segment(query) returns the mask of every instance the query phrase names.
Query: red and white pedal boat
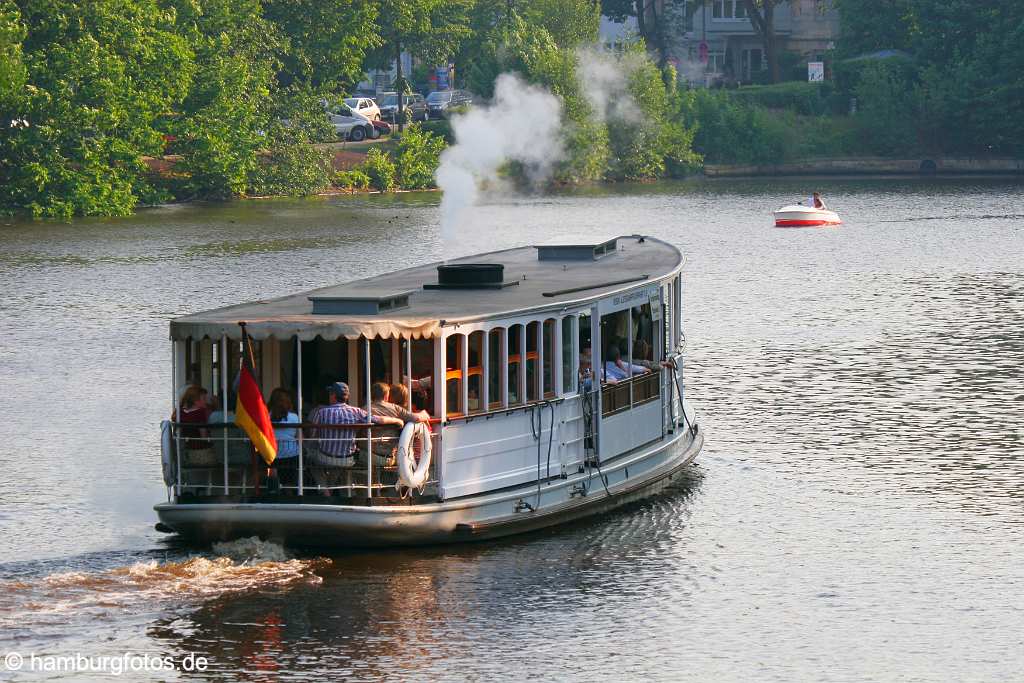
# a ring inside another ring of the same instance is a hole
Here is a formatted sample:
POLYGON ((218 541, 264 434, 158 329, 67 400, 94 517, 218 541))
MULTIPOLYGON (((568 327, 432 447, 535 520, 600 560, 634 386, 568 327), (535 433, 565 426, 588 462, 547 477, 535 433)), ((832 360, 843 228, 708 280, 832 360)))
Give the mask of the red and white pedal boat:
POLYGON ((819 227, 839 225, 841 220, 837 213, 826 209, 820 209, 799 204, 782 207, 774 212, 775 222, 775 227, 819 227))

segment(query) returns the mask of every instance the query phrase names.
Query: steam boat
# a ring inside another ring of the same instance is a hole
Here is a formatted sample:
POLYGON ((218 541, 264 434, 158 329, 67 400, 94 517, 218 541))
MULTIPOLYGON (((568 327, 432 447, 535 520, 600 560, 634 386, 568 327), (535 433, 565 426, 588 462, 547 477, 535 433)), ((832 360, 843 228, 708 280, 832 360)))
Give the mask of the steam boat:
POLYGON ((527 531, 600 513, 658 492, 681 474, 702 450, 703 434, 684 396, 681 255, 675 247, 652 237, 634 236, 569 239, 421 266, 309 292, 188 315, 171 321, 173 398, 176 411, 186 390, 201 387, 216 405, 234 406, 234 378, 243 355, 241 322, 250 336, 256 377, 265 399, 279 386, 292 394, 299 423, 274 424, 294 436, 292 457, 278 457, 270 474, 229 412, 213 413, 205 424, 185 421, 182 412, 163 424, 162 459, 169 500, 155 506, 161 528, 201 542, 255 536, 297 546, 381 546, 438 543, 490 538, 527 531), (390 395, 408 394, 401 406, 418 417, 401 428, 364 422, 330 430, 317 420, 316 406, 330 400, 323 388, 338 380, 348 383, 348 403, 372 413, 371 386, 401 384, 390 395), (325 458, 330 441, 347 439, 355 453, 333 465, 325 458))

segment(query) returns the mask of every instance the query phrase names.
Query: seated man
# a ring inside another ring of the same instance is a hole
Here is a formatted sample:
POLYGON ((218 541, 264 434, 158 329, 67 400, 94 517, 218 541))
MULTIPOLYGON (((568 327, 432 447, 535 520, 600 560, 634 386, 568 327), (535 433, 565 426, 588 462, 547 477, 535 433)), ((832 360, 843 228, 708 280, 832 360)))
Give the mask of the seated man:
MULTIPOLYGON (((429 414, 422 410, 417 413, 411 412, 402 405, 390 401, 391 386, 380 382, 372 385, 371 390, 371 410, 373 415, 400 419, 403 425, 410 422, 429 422, 429 414)), ((401 429, 390 426, 373 432, 374 441, 372 451, 374 458, 374 466, 391 467, 395 465, 395 454, 401 429)))
POLYGON ((642 366, 625 362, 621 357, 621 353, 617 345, 614 344, 609 347, 604 368, 604 373, 608 381, 616 380, 617 381, 626 379, 634 375, 648 372, 648 369, 642 366))
MULTIPOLYGON (((313 467, 313 476, 319 486, 325 487, 340 486, 346 473, 341 470, 353 467, 355 463, 355 456, 359 449, 356 440, 355 430, 351 428, 314 428, 310 437, 317 440, 317 447, 309 452, 308 461, 313 467)), ((326 387, 328 404, 318 407, 309 420, 318 425, 348 425, 369 423, 402 427, 404 423, 401 419, 387 416, 369 415, 364 409, 347 404, 350 388, 343 382, 335 382, 326 387)))

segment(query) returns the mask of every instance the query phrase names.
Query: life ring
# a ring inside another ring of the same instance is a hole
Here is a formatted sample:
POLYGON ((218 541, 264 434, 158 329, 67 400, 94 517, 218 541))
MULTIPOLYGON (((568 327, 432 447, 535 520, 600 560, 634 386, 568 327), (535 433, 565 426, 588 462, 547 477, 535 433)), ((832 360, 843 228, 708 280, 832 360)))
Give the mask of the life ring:
POLYGON ((397 454, 399 483, 409 489, 422 489, 427 480, 431 459, 431 444, 430 433, 425 423, 411 422, 405 425, 400 435, 397 454), (415 458, 414 447, 414 439, 420 436, 423 446, 422 452, 418 464, 415 458))
POLYGON ((174 447, 171 424, 170 420, 165 420, 161 422, 161 453, 163 480, 167 486, 171 486, 175 484, 175 470, 174 447))

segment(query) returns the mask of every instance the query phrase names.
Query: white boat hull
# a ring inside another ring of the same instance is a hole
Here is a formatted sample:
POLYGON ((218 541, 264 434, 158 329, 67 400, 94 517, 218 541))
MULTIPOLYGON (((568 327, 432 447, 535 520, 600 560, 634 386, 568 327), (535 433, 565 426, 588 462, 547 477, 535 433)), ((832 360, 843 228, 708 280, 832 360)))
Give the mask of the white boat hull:
POLYGON ((821 227, 839 225, 842 221, 836 212, 802 205, 793 205, 780 208, 774 212, 775 227, 821 227))
POLYGON ((602 473, 607 479, 607 490, 596 470, 542 483, 539 495, 536 483, 492 493, 427 504, 363 506, 321 504, 253 503, 166 503, 154 506, 162 523, 186 537, 205 542, 255 536, 293 546, 335 547, 417 545, 485 539, 525 532, 603 512, 643 498, 665 488, 697 456, 703 444, 703 433, 682 427, 660 440, 618 457, 602 466, 602 473))

